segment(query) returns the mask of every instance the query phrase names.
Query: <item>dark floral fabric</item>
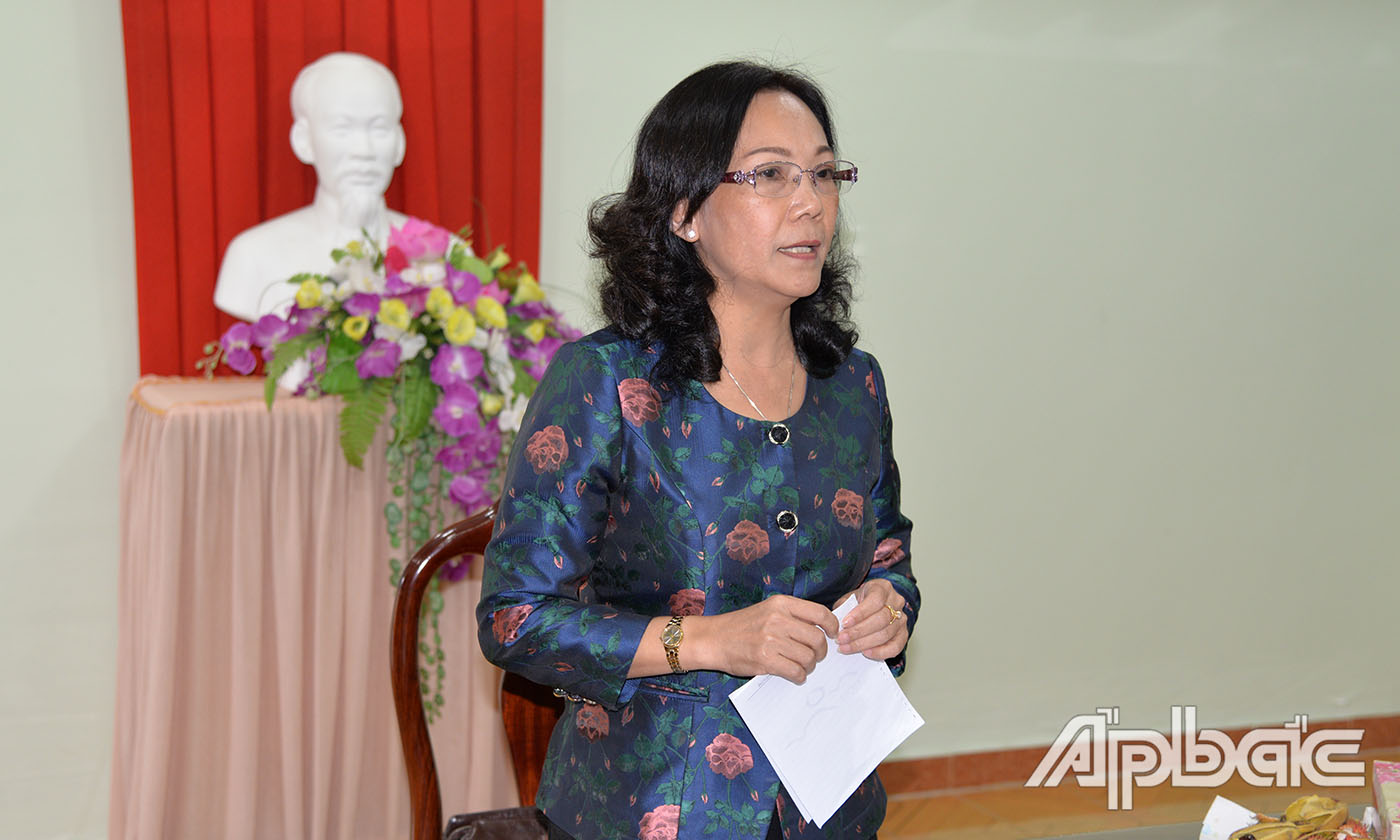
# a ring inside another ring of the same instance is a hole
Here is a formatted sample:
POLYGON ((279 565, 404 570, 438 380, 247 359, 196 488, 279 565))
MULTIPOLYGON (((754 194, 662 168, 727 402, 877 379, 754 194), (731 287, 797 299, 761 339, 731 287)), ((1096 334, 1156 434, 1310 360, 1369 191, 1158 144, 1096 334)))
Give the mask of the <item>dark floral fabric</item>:
MULTIPOLYGON (((719 405, 699 383, 662 393, 648 379, 656 353, 604 330, 560 349, 532 399, 507 470, 496 533, 488 548, 478 615, 481 646, 491 662, 595 703, 570 702, 553 736, 537 802, 552 821, 579 838, 763 838, 776 809, 785 838, 873 837, 885 813, 885 792, 874 773, 821 829, 802 820, 728 697, 745 679, 709 671, 628 680, 630 663, 649 621, 658 615, 724 614, 781 592, 833 606, 836 599, 871 577, 885 577, 906 600, 910 630, 918 615, 919 595, 910 566, 910 523, 899 511, 899 477, 891 449, 892 424, 880 369, 872 356, 858 350, 828 379, 809 378, 805 401, 788 421, 791 437, 779 445, 768 439, 769 423, 743 417, 719 405), (776 520, 785 511, 796 515, 797 527, 786 536, 776 520)), ((899 674, 902 656, 889 664, 899 674)))

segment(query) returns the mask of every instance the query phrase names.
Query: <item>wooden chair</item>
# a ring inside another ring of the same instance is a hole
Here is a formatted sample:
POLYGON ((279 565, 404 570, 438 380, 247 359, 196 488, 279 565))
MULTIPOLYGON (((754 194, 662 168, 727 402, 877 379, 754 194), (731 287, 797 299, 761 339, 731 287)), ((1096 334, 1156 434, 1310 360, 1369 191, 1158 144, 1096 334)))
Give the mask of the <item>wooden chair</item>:
MULTIPOLYGON (((492 506, 441 531, 416 552, 407 564, 398 587, 392 624, 390 668, 395 705, 409 783, 412 817, 412 840, 438 840, 442 838, 546 837, 542 817, 533 806, 551 731, 562 712, 563 702, 547 689, 515 675, 507 674, 502 687, 502 712, 522 808, 455 816, 444 831, 439 781, 420 691, 418 656, 419 620, 423 599, 433 576, 449 559, 468 554, 481 555, 492 533, 497 507, 492 506)), ((492 772, 496 768, 472 768, 476 771, 492 772)))

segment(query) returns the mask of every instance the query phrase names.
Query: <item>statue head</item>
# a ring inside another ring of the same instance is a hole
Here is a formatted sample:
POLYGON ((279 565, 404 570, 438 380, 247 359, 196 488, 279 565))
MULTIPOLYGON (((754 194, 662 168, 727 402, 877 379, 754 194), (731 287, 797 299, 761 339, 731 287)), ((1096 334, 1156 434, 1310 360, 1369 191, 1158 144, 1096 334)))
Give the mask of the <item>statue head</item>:
POLYGON ((290 137, 293 151, 301 162, 314 166, 318 179, 318 189, 329 193, 355 216, 354 208, 379 207, 396 167, 402 162, 407 145, 401 124, 402 100, 395 77, 387 67, 361 54, 338 52, 325 55, 301 69, 291 88, 291 104, 294 120, 290 137))

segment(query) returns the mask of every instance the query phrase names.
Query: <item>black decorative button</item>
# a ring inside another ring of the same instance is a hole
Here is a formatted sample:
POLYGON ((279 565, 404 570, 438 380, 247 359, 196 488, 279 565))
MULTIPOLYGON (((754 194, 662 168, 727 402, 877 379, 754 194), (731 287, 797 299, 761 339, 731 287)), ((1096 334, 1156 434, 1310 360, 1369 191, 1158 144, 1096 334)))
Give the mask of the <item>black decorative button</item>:
POLYGON ((776 523, 779 528, 785 535, 789 535, 796 530, 798 523, 798 519, 795 513, 789 510, 784 510, 779 513, 776 518, 776 523))
POLYGON ((772 444, 782 446, 790 439, 790 433, 788 427, 782 423, 774 423, 768 430, 768 438, 772 444))

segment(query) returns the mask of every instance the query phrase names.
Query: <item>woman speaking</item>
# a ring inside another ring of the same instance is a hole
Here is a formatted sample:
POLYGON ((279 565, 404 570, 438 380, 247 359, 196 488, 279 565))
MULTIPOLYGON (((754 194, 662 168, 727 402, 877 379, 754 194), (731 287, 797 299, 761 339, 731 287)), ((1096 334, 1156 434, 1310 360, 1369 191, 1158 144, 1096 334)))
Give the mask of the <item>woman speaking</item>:
POLYGON ((902 515, 886 387, 875 358, 857 349, 849 315, 851 262, 839 246, 839 198, 857 182, 857 166, 839 157, 828 105, 816 84, 800 74, 741 61, 707 66, 676 85, 649 113, 638 135, 629 186, 594 205, 588 230, 605 273, 598 294, 609 327, 560 349, 533 397, 507 469, 496 532, 488 548, 478 615, 482 647, 490 661, 568 696, 565 713, 553 735, 537 800, 555 836, 579 838, 872 837, 883 820, 886 794, 873 773, 821 829, 804 822, 727 697, 751 675, 774 674, 800 684, 826 653, 828 637, 843 651, 887 661, 898 674, 920 598, 910 567, 910 522, 902 515), (830 611, 852 593, 859 602, 842 623, 830 611))

